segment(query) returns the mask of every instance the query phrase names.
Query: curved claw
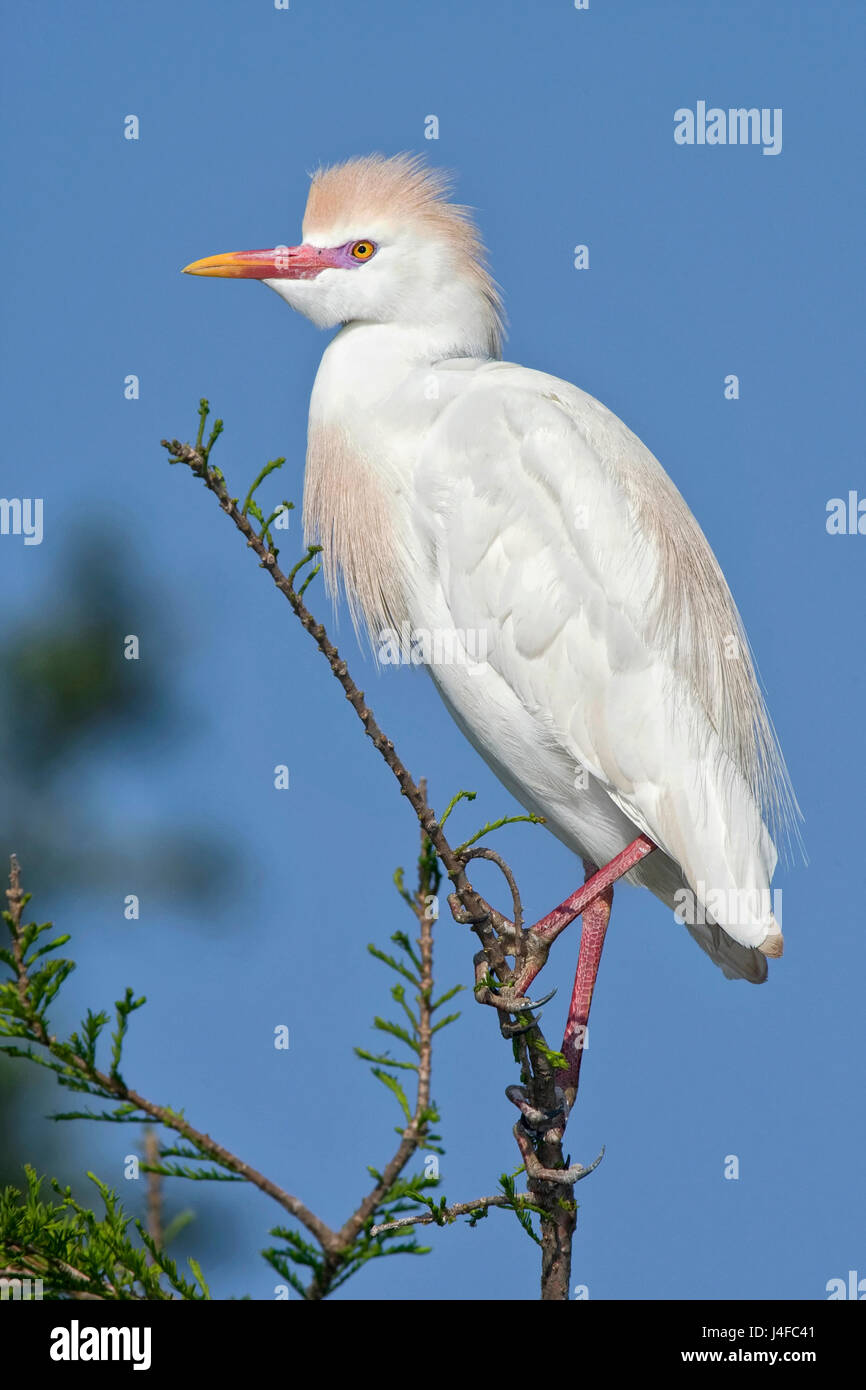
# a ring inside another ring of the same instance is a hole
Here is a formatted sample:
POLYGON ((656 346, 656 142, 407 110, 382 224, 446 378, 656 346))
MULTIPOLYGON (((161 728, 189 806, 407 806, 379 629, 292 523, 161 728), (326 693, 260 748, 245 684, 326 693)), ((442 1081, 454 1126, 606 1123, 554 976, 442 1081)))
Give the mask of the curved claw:
POLYGON ((530 1009, 534 1010, 549 1002, 557 994, 557 987, 554 987, 549 993, 536 1000, 523 1000, 523 1009, 530 1009))
POLYGON ((522 1121, 518 1121, 513 1131, 524 1159, 527 1177, 535 1181, 541 1181, 562 1186, 572 1186, 587 1176, 598 1166, 604 1155, 604 1147, 590 1166, 584 1167, 580 1164, 574 1164, 565 1169, 550 1169, 543 1166, 533 1151, 527 1139, 520 1134, 522 1121))
POLYGON ((604 1157, 605 1151, 604 1144, 597 1158, 586 1168, 579 1164, 572 1165, 567 1171, 570 1174, 576 1170, 578 1175, 569 1180, 574 1182, 579 1181, 587 1176, 597 1168, 604 1157))
POLYGON ((537 1000, 534 1000, 520 996, 513 998, 500 994, 495 994, 488 988, 488 997, 481 1001, 503 1012, 516 1013, 534 1011, 549 1002, 558 991, 555 986, 549 993, 537 1000))

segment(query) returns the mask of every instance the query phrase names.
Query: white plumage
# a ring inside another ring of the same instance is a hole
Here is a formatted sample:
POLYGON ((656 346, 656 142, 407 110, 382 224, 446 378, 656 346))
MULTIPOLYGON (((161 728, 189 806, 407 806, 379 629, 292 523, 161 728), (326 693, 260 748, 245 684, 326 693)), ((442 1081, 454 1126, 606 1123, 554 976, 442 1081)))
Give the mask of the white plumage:
POLYGON ((445 181, 414 159, 372 157, 320 172, 314 177, 298 261, 313 272, 277 274, 264 252, 256 271, 238 257, 215 257, 190 268, 201 274, 255 274, 320 325, 344 324, 324 354, 312 396, 305 504, 307 534, 323 543, 330 587, 342 580, 353 613, 365 619, 376 645, 384 628, 450 636, 466 647, 465 659, 433 662, 430 672, 456 722, 510 791, 576 853, 603 865, 643 831, 660 847, 628 875, 672 907, 689 888, 703 920, 685 924, 729 978, 765 979, 767 956, 781 955, 781 933, 768 903, 777 829, 792 825, 797 809, 732 598, 706 539, 670 479, 643 444, 597 400, 555 377, 497 360, 501 333, 499 300, 468 213, 447 202, 445 181), (363 265, 346 260, 358 246, 370 257, 363 265))

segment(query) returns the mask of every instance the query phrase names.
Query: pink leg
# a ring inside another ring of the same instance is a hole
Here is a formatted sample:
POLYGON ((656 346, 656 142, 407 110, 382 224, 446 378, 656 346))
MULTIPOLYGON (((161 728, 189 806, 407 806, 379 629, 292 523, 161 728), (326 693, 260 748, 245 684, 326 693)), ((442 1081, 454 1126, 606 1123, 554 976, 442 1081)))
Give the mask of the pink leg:
MULTIPOLYGON (((558 1072, 556 1079, 565 1092, 569 1109, 573 1106, 577 1092, 582 1055, 586 1045, 588 1023, 592 999, 613 899, 613 887, 612 883, 583 908, 581 940, 572 996, 561 1050, 568 1064, 567 1070, 558 1072)), ((584 861, 586 880, 590 881, 598 872, 595 865, 588 861, 584 861)))
MULTIPOLYGON (((588 876, 583 886, 531 928, 531 933, 550 945, 576 917, 583 914, 586 922, 586 909, 618 879, 633 868, 658 847, 646 836, 641 834, 599 871, 584 861, 588 876)), ((515 984, 515 996, 524 995, 544 964, 546 955, 531 957, 515 984)))

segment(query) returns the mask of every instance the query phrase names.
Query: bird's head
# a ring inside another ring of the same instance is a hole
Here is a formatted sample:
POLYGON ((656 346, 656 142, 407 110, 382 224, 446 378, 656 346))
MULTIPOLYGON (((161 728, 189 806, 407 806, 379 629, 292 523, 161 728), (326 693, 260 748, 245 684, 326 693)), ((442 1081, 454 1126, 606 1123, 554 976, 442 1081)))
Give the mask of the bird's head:
POLYGON ((454 335, 454 348, 499 357, 501 348, 502 316, 500 295, 486 268, 483 245, 468 210, 449 201, 449 179, 443 172, 427 168, 420 157, 402 154, 389 158, 377 155, 353 159, 340 165, 319 169, 313 176, 302 228, 303 244, 210 256, 184 268, 192 275, 258 279, 277 292, 289 305, 323 328, 357 322, 397 324, 444 338, 454 335))

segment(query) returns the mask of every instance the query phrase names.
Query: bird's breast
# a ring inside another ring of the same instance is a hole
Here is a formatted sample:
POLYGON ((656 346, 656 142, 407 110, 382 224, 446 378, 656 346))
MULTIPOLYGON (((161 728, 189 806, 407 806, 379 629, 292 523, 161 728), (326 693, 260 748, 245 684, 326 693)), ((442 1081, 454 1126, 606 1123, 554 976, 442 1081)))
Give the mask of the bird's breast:
POLYGON ((310 423, 302 515, 306 542, 322 545, 323 572, 329 593, 335 597, 342 587, 354 621, 363 620, 374 639, 382 628, 398 626, 407 619, 407 560, 399 485, 390 484, 368 448, 342 425, 310 423))

